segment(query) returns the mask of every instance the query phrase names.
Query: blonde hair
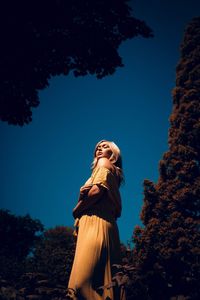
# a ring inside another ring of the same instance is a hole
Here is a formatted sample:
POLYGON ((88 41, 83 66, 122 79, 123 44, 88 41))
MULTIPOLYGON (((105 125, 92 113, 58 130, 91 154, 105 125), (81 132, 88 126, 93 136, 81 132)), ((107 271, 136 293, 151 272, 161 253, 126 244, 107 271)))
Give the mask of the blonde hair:
POLYGON ((119 179, 119 184, 120 186, 123 181, 124 183, 124 179, 122 167, 122 161, 121 152, 118 146, 112 141, 105 140, 101 140, 96 144, 94 152, 94 158, 92 164, 91 169, 94 170, 97 164, 98 158, 97 160, 96 153, 97 149, 99 145, 103 142, 106 142, 109 146, 112 152, 112 154, 109 159, 110 161, 113 165, 115 167, 116 173, 119 179))

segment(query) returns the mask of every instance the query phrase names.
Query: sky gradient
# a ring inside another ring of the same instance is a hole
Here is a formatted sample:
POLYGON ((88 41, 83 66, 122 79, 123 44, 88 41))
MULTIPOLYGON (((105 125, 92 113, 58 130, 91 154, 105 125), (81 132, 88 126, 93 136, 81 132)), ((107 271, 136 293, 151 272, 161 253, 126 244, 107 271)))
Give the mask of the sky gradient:
POLYGON ((13 213, 20 215, 30 214, 32 218, 39 218, 46 228, 58 225, 73 226, 72 210, 76 203, 80 187, 90 175, 90 167, 93 157, 93 152, 95 145, 99 140, 106 139, 114 141, 122 151, 125 179, 125 183, 121 189, 123 205, 122 215, 118 222, 121 240, 125 243, 131 238, 134 227, 141 222, 139 217, 143 201, 143 182, 145 178, 155 182, 158 178, 158 164, 164 153, 169 148, 167 143, 169 124, 169 118, 172 108, 172 101, 171 92, 175 86, 176 66, 180 57, 180 45, 182 41, 185 27, 194 16, 200 16, 200 6, 199 1, 163 0, 139 0, 130 2, 134 4, 133 14, 144 21, 153 29, 155 37, 150 39, 136 38, 123 43, 119 50, 125 66, 116 70, 114 75, 98 80, 93 76, 89 76, 76 78, 72 75, 55 77, 51 79, 49 88, 40 92, 40 106, 33 110, 33 121, 28 125, 21 127, 0 123, 0 134, 2 143, 0 149, 1 165, 0 178, 1 186, 0 190, 1 208, 9 209, 13 213))

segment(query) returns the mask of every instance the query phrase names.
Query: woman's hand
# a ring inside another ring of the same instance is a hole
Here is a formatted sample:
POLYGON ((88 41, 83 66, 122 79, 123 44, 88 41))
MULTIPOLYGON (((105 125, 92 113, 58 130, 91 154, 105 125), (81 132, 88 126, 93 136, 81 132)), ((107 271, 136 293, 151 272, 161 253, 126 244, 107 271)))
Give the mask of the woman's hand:
POLYGON ((77 201, 83 200, 88 194, 88 193, 90 190, 92 186, 92 185, 85 186, 85 185, 80 188, 79 200, 77 201))
POLYGON ((85 185, 80 188, 80 192, 83 193, 87 192, 91 189, 92 185, 85 185))

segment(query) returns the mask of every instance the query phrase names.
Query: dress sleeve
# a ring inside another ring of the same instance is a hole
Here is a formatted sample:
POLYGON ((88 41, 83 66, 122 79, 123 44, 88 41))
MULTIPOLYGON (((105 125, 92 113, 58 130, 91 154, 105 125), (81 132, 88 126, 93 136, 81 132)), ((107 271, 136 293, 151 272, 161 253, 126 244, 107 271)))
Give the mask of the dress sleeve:
POLYGON ((110 200, 112 201, 115 208, 116 213, 116 217, 119 217, 121 214, 121 197, 119 191, 119 189, 116 177, 115 176, 108 168, 103 167, 99 167, 94 170, 94 171, 91 178, 92 178, 92 184, 100 185, 107 189, 110 200))
POLYGON ((111 171, 107 168, 103 167, 100 167, 95 169, 92 175, 92 184, 95 185, 100 185, 109 190, 111 187, 112 176, 114 176, 111 171))

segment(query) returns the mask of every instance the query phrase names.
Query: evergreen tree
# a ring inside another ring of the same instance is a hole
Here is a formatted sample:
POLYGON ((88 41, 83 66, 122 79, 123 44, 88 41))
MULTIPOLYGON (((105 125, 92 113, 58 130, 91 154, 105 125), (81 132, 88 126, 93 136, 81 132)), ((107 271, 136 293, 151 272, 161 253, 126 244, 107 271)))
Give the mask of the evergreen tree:
MULTIPOLYGON (((200 278, 200 224, 199 220, 200 214, 200 18, 194 18, 187 28, 181 47, 181 58, 178 64, 177 69, 176 86, 173 91, 173 109, 170 118, 171 126, 169 132, 169 150, 164 154, 159 166, 159 178, 157 184, 147 180, 144 181, 144 204, 141 216, 145 228, 135 227, 134 237, 135 247, 133 255, 134 263, 137 270, 137 277, 146 289, 143 299, 153 300, 184 299, 199 300, 200 290, 199 282, 200 278)), ((141 294, 140 297, 134 299, 141 299, 141 294)))

